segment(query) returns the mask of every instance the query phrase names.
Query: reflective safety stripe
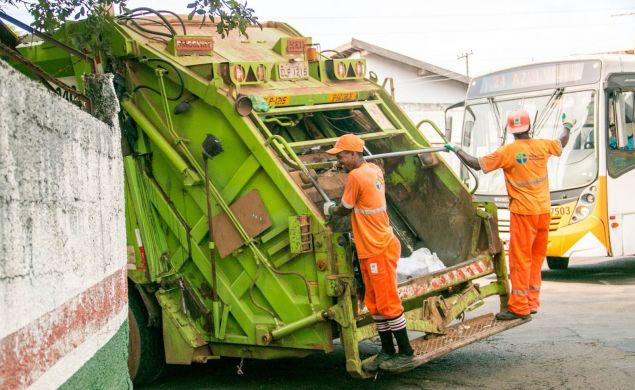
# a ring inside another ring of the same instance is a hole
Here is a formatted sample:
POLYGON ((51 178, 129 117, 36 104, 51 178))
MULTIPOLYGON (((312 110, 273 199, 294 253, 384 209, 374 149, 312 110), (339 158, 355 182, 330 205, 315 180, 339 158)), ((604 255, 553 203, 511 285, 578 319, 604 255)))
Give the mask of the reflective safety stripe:
POLYGON ((373 320, 378 321, 387 320, 388 318, 386 316, 380 315, 372 315, 373 320))
POLYGON ((363 209, 354 209, 353 212, 363 214, 374 214, 384 212, 386 211, 386 207, 381 207, 383 208, 371 209, 367 209, 369 210, 363 209))
POLYGON ((528 295, 529 292, 526 290, 512 290, 511 292, 512 294, 521 295, 528 295))
POLYGON ((509 183, 515 186, 527 186, 535 184, 537 184, 546 180, 547 180, 548 176, 544 176, 544 177, 534 180, 525 182, 514 182, 510 180, 507 180, 509 183))
POLYGON ((530 286, 530 288, 529 286, 530 290, 535 291, 540 291, 540 287, 538 287, 530 286))
POLYGON ((343 206, 348 209, 352 209, 353 207, 353 205, 349 205, 348 203, 343 200, 341 202, 342 206, 343 206))

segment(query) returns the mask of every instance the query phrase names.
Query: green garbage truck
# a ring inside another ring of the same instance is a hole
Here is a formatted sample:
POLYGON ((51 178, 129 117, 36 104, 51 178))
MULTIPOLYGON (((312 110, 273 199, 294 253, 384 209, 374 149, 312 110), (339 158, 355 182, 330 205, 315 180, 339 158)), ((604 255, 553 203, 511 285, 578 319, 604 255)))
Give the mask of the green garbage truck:
POLYGON ((497 322, 491 313, 465 320, 465 313, 481 305, 485 298, 496 296, 504 308, 509 290, 505 256, 497 231, 496 205, 476 202, 441 156, 441 148, 433 148, 368 68, 365 58, 328 57, 313 38, 304 36, 285 23, 269 22, 247 28, 248 37, 232 33, 221 39, 213 21, 183 18, 170 12, 142 8, 117 18, 102 38, 108 49, 101 53, 87 53, 69 47, 84 27, 82 22, 67 23, 44 41, 5 41, 0 48, 2 57, 30 76, 41 79, 75 103, 87 107, 82 76, 93 71, 113 72, 121 106, 120 119, 124 163, 130 311, 130 372, 136 383, 153 380, 165 364, 189 364, 222 357, 261 359, 300 358, 316 352, 333 352, 335 339, 341 340, 347 372, 356 377, 366 378, 357 344, 378 334, 363 304, 363 290, 348 219, 327 220, 321 212, 324 202, 341 198, 347 176, 326 152, 341 134, 354 133, 366 141, 365 157, 384 169, 389 216, 406 256, 422 246, 437 254, 446 268, 410 278, 397 285, 410 330, 425 334, 412 342, 418 362, 423 363, 475 341, 520 324, 525 321, 497 322))

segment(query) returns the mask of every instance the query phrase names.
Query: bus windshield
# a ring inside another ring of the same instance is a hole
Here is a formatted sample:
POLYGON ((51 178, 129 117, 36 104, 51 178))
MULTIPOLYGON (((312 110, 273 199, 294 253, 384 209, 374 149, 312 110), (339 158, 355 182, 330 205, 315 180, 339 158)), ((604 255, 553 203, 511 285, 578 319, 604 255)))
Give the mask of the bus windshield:
MULTIPOLYGON (((474 104, 466 106, 462 141, 463 147, 468 153, 478 157, 491 153, 503 144, 513 142, 515 138, 504 131, 506 117, 513 109, 524 109, 530 114, 532 127, 531 132, 533 138, 550 139, 557 139, 562 130, 562 112, 566 113, 567 118, 575 119, 576 123, 572 130, 570 138, 560 157, 551 157, 548 166, 550 190, 555 191, 570 189, 590 184, 597 176, 596 140, 597 136, 595 129, 595 91, 583 91, 563 93, 558 90, 551 90, 540 96, 524 97, 506 97, 500 100, 490 97, 489 102, 474 104)), ((487 174, 478 171, 479 186, 475 194, 483 195, 506 196, 506 191, 502 169, 487 174)))

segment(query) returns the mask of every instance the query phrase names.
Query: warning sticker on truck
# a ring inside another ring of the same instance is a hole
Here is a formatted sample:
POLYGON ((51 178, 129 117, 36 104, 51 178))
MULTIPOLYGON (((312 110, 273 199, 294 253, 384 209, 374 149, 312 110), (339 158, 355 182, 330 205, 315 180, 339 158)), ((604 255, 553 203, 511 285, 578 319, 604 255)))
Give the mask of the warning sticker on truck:
POLYGON ((266 96, 264 98, 270 106, 284 106, 289 105, 290 100, 290 96, 266 96))
POLYGON ((329 94, 328 97, 328 102, 339 102, 352 101, 356 99, 357 97, 357 93, 355 92, 346 92, 344 93, 337 93, 329 94))

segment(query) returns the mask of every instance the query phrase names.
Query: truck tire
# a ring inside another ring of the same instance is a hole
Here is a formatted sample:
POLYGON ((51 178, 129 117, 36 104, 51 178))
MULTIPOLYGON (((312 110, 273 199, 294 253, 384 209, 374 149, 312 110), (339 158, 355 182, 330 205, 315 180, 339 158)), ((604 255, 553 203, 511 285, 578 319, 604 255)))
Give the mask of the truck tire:
POLYGON ((129 374, 135 385, 149 383, 157 379, 161 374, 165 366, 165 361, 161 327, 148 327, 148 316, 147 311, 140 296, 133 286, 129 286, 129 349, 128 362, 129 374))
POLYGON ((560 257, 547 257, 547 262, 549 269, 554 270, 563 270, 568 268, 569 259, 568 258, 560 257))

